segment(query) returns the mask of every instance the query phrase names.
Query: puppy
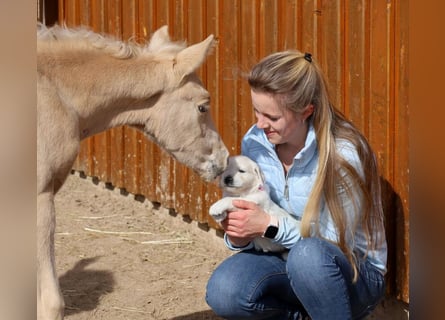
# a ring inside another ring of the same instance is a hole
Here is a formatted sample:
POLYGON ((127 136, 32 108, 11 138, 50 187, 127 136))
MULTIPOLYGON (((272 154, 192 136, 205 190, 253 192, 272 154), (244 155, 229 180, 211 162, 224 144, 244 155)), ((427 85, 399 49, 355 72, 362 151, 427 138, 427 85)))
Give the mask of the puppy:
MULTIPOLYGON (((223 198, 213 204, 209 210, 210 215, 218 222, 223 221, 227 216, 227 212, 236 210, 232 203, 233 199, 241 199, 251 201, 257 204, 268 214, 278 216, 290 216, 287 212, 270 199, 268 189, 265 183, 264 175, 258 165, 252 160, 246 156, 238 155, 229 157, 228 166, 221 176, 220 185, 223 191, 223 198)), ((262 237, 258 237, 253 240, 256 250, 267 252, 281 252, 286 250, 284 247, 271 241, 272 240, 262 237)))

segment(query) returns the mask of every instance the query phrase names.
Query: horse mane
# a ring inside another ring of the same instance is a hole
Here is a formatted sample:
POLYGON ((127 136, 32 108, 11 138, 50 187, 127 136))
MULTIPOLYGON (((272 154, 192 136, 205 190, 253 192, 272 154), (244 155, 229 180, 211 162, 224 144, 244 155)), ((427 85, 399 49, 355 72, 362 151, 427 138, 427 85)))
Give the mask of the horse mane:
POLYGON ((55 25, 51 27, 47 27, 40 23, 37 23, 37 42, 41 44, 46 44, 52 46, 56 46, 60 45, 64 48, 83 50, 89 50, 93 49, 100 50, 118 59, 127 59, 137 57, 146 54, 162 53, 167 54, 175 54, 187 47, 185 42, 169 42, 165 44, 155 52, 151 51, 147 42, 139 44, 133 38, 126 41, 122 41, 110 35, 100 34, 93 31, 86 26, 82 26, 74 28, 69 28, 65 25, 55 25))

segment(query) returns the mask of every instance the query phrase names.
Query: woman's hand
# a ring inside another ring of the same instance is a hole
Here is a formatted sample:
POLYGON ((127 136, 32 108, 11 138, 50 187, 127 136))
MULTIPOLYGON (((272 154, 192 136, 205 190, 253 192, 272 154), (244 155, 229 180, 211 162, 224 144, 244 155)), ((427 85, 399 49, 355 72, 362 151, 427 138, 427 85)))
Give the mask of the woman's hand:
POLYGON ((270 221, 270 217, 263 209, 253 202, 244 200, 234 200, 233 205, 240 210, 228 212, 226 219, 221 222, 221 224, 227 235, 230 241, 234 246, 241 247, 245 246, 256 237, 262 236, 270 221))

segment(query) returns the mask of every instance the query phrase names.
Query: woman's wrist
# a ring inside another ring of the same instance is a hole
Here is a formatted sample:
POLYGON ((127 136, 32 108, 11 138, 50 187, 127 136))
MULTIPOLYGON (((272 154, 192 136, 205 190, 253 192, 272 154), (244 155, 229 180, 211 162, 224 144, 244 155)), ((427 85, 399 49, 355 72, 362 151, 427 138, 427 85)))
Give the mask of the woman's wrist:
POLYGON ((242 248, 248 246, 251 241, 248 239, 243 238, 239 238, 227 236, 228 239, 232 246, 238 248, 242 248))

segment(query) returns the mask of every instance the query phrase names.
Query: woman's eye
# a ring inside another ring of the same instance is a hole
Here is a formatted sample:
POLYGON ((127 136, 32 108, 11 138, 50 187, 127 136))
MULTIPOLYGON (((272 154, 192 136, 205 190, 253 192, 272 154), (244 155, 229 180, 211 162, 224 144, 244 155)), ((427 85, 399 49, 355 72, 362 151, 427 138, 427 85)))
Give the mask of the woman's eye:
POLYGON ((207 106, 205 105, 198 105, 198 108, 199 112, 203 113, 207 112, 207 106))

